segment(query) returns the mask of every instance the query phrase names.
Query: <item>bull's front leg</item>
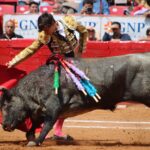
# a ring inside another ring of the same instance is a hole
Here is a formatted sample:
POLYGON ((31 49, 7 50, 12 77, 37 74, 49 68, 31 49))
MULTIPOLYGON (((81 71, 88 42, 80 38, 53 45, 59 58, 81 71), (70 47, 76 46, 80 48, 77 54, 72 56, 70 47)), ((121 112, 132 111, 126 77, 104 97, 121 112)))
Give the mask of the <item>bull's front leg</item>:
POLYGON ((49 131, 53 128, 54 122, 55 124, 56 119, 52 119, 51 117, 47 117, 44 122, 43 125, 42 131, 40 133, 39 137, 33 141, 28 141, 30 142, 26 145, 29 146, 38 146, 43 143, 44 140, 49 131))
POLYGON ((34 141, 35 139, 35 129, 36 129, 33 125, 32 128, 26 133, 26 137, 28 141, 34 141))
POLYGON ((36 120, 37 121, 33 120, 35 121, 31 120, 32 122, 32 126, 30 130, 26 133, 26 137, 28 141, 35 141, 35 131, 37 128, 41 129, 42 127, 42 123, 41 122, 36 120))

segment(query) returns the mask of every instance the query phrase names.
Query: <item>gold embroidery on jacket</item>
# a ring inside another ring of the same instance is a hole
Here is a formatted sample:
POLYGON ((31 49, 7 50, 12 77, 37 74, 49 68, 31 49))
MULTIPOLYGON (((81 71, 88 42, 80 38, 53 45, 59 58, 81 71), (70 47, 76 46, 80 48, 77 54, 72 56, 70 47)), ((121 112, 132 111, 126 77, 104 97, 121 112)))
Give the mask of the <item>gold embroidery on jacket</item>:
POLYGON ((76 30, 77 26, 77 22, 75 18, 75 17, 69 15, 65 15, 67 16, 64 16, 62 20, 63 24, 65 24, 68 28, 72 30, 76 30))
POLYGON ((64 53, 62 54, 67 53, 71 51, 75 51, 74 50, 76 47, 78 43, 78 42, 75 35, 73 34, 75 33, 71 33, 67 27, 65 25, 64 30, 66 37, 63 37, 67 39, 65 40, 63 40, 58 37, 59 36, 53 35, 52 34, 52 38, 50 44, 50 48, 52 49, 53 53, 64 53))
POLYGON ((42 43, 45 45, 46 44, 50 41, 50 36, 48 35, 43 31, 42 31, 40 32, 39 33, 38 38, 41 42, 42 43))

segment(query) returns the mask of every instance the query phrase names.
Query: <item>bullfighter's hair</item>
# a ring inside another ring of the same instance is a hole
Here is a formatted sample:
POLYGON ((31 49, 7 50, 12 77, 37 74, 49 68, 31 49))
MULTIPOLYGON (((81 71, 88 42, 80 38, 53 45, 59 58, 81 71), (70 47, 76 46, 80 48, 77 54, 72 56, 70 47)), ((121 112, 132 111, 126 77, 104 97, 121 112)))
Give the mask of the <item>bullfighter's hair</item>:
POLYGON ((38 21, 38 25, 39 31, 40 33, 45 27, 49 27, 52 26, 55 21, 54 17, 53 16, 53 15, 47 13, 43 13, 40 17, 39 15, 38 21))

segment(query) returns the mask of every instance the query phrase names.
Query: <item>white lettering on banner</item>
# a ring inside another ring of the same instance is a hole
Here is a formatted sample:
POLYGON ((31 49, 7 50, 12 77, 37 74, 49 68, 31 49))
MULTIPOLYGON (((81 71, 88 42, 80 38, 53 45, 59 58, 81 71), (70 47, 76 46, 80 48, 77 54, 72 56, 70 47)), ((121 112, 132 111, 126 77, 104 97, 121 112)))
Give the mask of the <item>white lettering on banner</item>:
MULTIPOLYGON (((146 34, 146 29, 149 27, 150 23, 150 19, 147 19, 144 17, 139 16, 137 17, 111 16, 87 16, 75 16, 78 22, 79 22, 84 25, 88 28, 93 28, 96 32, 96 37, 98 40, 102 39, 103 36, 106 31, 111 33, 110 27, 112 22, 115 21, 117 21, 121 23, 121 32, 129 34, 131 36, 132 40, 137 39, 138 39, 145 36, 146 34)), ((25 38, 29 38, 36 39, 38 34, 38 29, 37 20, 40 14, 35 14, 37 15, 4 15, 3 20, 3 28, 6 21, 10 19, 15 20, 16 26, 15 32, 18 34, 22 35, 25 38)), ((54 15, 54 17, 57 21, 58 20, 62 18, 62 15, 54 15)))

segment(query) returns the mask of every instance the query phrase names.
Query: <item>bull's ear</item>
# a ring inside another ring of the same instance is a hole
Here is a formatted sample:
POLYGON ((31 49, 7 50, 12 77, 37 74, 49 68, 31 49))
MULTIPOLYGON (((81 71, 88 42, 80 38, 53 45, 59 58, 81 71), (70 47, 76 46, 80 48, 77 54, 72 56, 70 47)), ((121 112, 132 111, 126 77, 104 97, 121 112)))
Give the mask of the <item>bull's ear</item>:
POLYGON ((0 91, 2 91, 2 97, 1 97, 1 100, 3 100, 3 98, 4 98, 4 99, 9 101, 11 99, 11 94, 10 91, 6 88, 2 86, 0 86, 0 91), (4 97, 2 98, 2 97, 4 97))

